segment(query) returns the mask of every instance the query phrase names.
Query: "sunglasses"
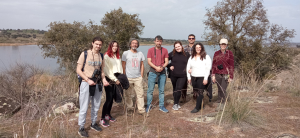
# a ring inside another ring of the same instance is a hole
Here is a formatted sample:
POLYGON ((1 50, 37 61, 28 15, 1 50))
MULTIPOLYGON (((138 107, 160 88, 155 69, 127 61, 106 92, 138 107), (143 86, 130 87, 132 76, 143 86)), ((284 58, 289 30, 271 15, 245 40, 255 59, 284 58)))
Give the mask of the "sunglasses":
POLYGON ((196 38, 187 38, 190 40, 194 40, 196 38))

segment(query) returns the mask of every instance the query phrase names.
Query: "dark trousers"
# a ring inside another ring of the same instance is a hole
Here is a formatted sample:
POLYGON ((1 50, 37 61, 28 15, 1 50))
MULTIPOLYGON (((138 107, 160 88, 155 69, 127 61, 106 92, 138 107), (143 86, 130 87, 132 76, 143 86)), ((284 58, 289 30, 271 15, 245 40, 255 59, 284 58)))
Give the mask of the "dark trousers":
POLYGON ((105 118, 105 114, 106 115, 112 116, 111 115, 110 113, 112 108, 113 102, 113 97, 115 97, 116 93, 116 88, 117 90, 116 84, 111 84, 109 85, 104 87, 106 94, 106 100, 103 106, 102 113, 102 117, 100 118, 104 119, 105 118))
POLYGON ((225 75, 228 75, 226 74, 215 74, 215 76, 218 88, 218 97, 217 102, 221 102, 222 100, 222 103, 225 103, 226 97, 227 95, 226 90, 228 85, 228 81, 229 80, 225 79, 225 75))
POLYGON ((187 78, 185 77, 177 77, 171 76, 171 78, 170 78, 172 83, 173 89, 174 104, 178 104, 180 99, 181 93, 184 90, 182 89, 187 89, 185 88, 184 87, 187 81, 187 78))
POLYGON ((210 101, 212 98, 212 80, 210 74, 208 77, 208 82, 206 86, 205 84, 205 88, 207 91, 208 92, 207 95, 209 98, 210 101))
POLYGON ((202 102, 203 98, 203 93, 205 88, 205 84, 204 86, 203 83, 204 77, 191 77, 191 80, 192 82, 194 95, 198 96, 197 97, 196 103, 196 107, 195 107, 198 111, 199 109, 200 111, 202 102))

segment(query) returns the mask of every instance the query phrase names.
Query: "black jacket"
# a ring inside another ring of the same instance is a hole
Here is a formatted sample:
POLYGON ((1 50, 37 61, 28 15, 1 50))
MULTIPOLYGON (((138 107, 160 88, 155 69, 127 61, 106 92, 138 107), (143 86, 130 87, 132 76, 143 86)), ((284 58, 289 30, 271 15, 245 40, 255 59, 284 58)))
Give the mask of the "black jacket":
POLYGON ((123 89, 127 90, 129 87, 129 82, 126 75, 124 74, 118 73, 113 74, 116 76, 120 83, 120 85, 116 85, 116 95, 114 97, 115 102, 120 103, 122 102, 123 93, 123 89))

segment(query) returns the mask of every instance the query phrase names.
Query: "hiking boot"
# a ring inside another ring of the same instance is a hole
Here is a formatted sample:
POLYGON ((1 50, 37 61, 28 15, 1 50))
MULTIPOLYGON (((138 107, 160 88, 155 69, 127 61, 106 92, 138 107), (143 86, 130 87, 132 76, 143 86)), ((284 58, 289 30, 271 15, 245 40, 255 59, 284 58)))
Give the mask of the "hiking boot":
POLYGON ((174 104, 172 108, 172 109, 177 111, 178 109, 178 104, 174 104))
POLYGON ((195 109, 192 110, 191 113, 195 113, 199 112, 199 110, 195 108, 195 109))
POLYGON ((168 113, 169 111, 163 106, 161 106, 159 110, 163 112, 168 113))
POLYGON ((84 128, 80 128, 78 132, 78 134, 82 137, 89 137, 87 132, 84 128))
POLYGON ((108 120, 112 122, 115 122, 117 120, 111 116, 107 115, 106 114, 105 119, 108 120))
POLYGON ((100 122, 100 124, 104 127, 108 127, 109 125, 109 121, 105 119, 101 119, 100 122))
POLYGON ((91 123, 91 128, 97 131, 102 131, 102 128, 99 126, 98 125, 96 122, 93 126, 91 123))

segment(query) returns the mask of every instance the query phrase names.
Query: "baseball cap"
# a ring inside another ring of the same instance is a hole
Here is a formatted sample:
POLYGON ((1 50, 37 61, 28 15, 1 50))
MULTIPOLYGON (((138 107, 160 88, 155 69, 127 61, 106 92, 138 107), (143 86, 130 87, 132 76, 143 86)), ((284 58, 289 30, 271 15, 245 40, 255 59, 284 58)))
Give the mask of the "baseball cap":
POLYGON ((224 38, 223 38, 220 40, 220 44, 224 44, 222 43, 228 44, 228 40, 224 38))

